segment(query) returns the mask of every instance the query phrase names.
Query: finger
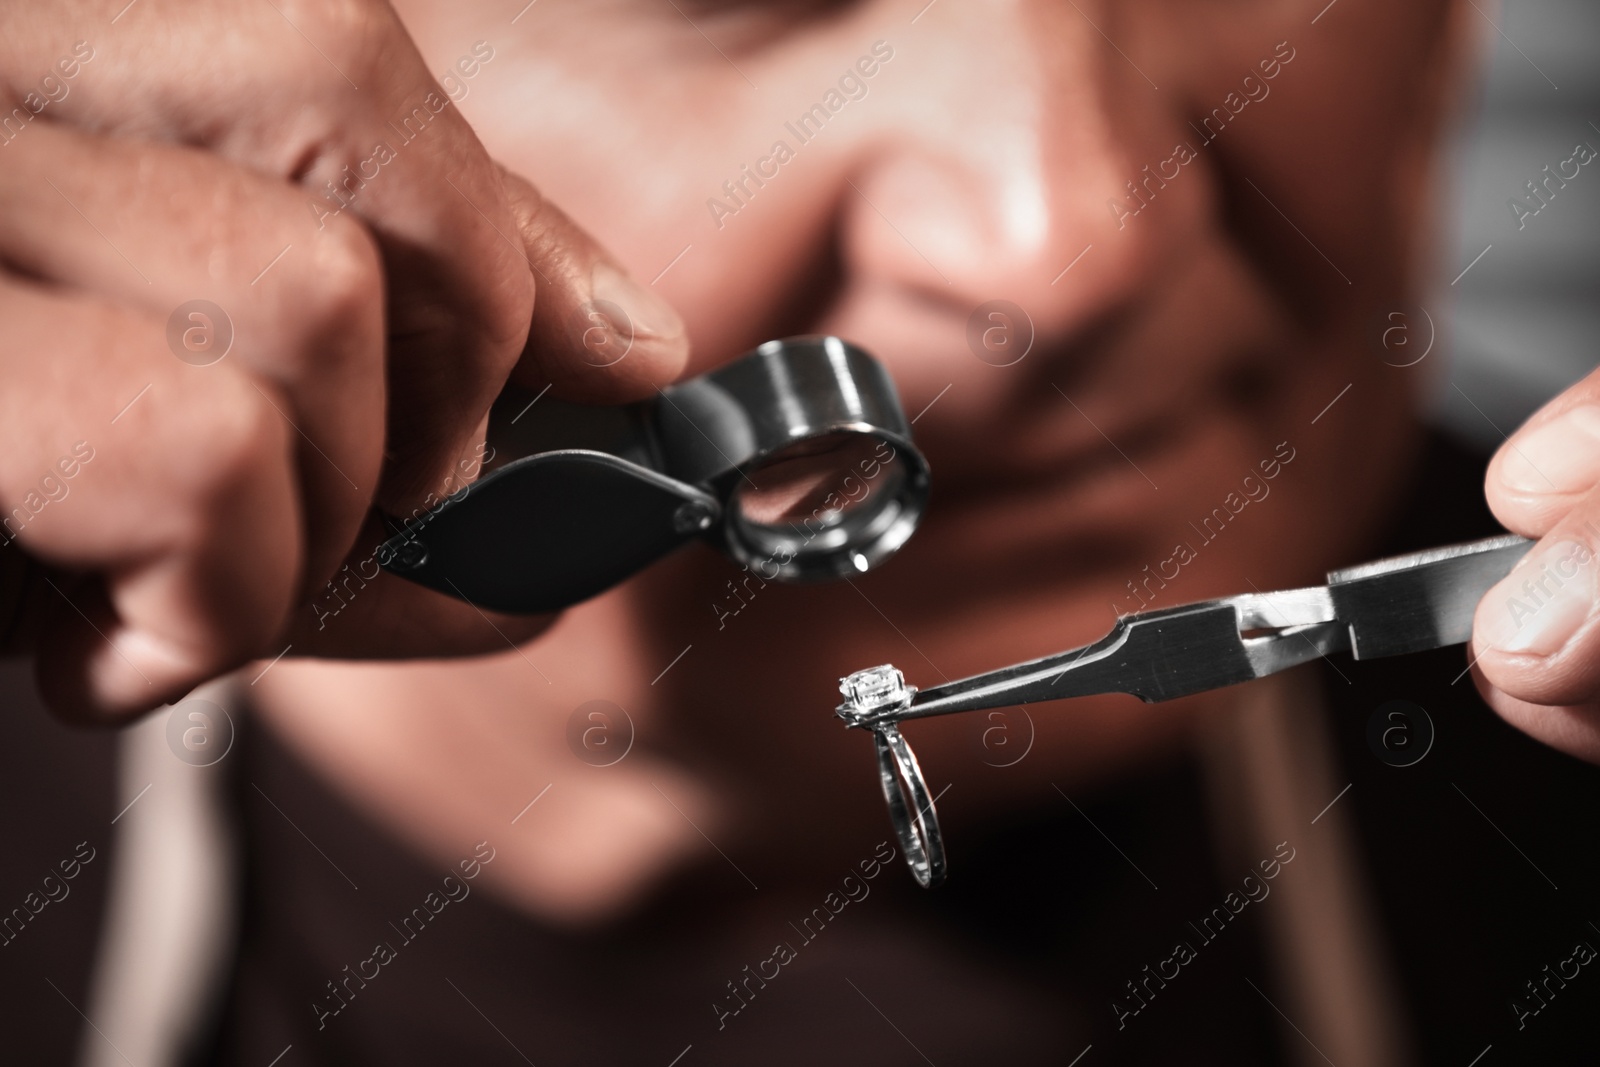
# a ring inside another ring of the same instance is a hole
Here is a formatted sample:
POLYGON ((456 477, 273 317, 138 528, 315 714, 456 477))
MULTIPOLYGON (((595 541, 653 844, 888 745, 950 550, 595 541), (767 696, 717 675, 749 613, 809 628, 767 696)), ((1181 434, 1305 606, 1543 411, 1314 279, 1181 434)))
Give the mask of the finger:
POLYGON ((280 415, 291 427, 305 509, 308 588, 320 587, 348 551, 376 490, 384 433, 382 272, 375 249, 362 226, 346 218, 319 229, 299 191, 193 149, 100 137, 46 125, 7 148, 7 166, 0 170, 0 247, 11 266, 41 280, 110 297, 157 315, 155 332, 146 340, 175 368, 195 378, 219 374, 224 367, 246 368, 261 381, 255 404, 282 401, 280 415))
POLYGON ((1570 388, 1537 412, 1498 450, 1486 473, 1486 495, 1496 517, 1508 528, 1529 537, 1543 537, 1585 496, 1600 483, 1600 371, 1596 371, 1570 388))
POLYGON ((1485 476, 1486 496, 1493 512, 1509 529, 1542 540, 1510 575, 1487 593, 1477 609, 1472 646, 1474 682, 1487 703, 1511 724, 1546 744, 1591 762, 1600 762, 1600 630, 1594 605, 1598 590, 1594 552, 1600 537, 1600 371, 1572 386, 1534 415, 1498 450, 1485 476))
POLYGON ((1482 691, 1495 697, 1490 703, 1520 726, 1535 726, 1549 733, 1558 721, 1567 732, 1581 729, 1584 721, 1569 710, 1594 705, 1600 697, 1600 615, 1595 609, 1599 573, 1594 547, 1600 544, 1600 494, 1590 494, 1555 525, 1510 574, 1485 594, 1476 610, 1471 648, 1482 691), (1534 706, 1550 710, 1535 713, 1534 706))
MULTIPOLYGON (((677 377, 688 360, 688 341, 677 311, 624 274, 589 235, 526 182, 505 174, 518 229, 539 282, 539 297, 525 354, 513 374, 520 384, 552 387, 565 397, 596 404, 648 396, 677 377)), ((486 611, 380 570, 375 549, 390 534, 377 522, 370 523, 343 567, 308 604, 296 609, 290 641, 297 656, 381 657, 468 656, 519 645, 547 629, 556 616, 513 616, 486 611)), ((477 475, 476 465, 458 467, 458 475, 477 475)))
POLYGON ((0 424, 8 429, 8 452, 0 464, 0 497, 9 552, 22 550, 59 571, 93 578, 44 577, 46 611, 33 640, 41 688, 50 704, 71 717, 111 721, 171 701, 201 682, 260 654, 285 621, 302 560, 289 428, 245 375, 225 363, 200 376, 166 352, 160 318, 0 277, 0 315, 8 324, 8 345, 0 356, 8 387, 0 393, 0 424))
POLYGON ((1600 704, 1557 705, 1553 706, 1535 703, 1513 697, 1494 686, 1478 668, 1473 666, 1474 681, 1485 702, 1510 724, 1537 740, 1558 750, 1593 763, 1600 764, 1600 704))
POLYGON ((528 343, 512 376, 520 384, 537 387, 549 384, 561 398, 590 403, 615 403, 649 397, 681 375, 690 355, 685 326, 675 310, 659 295, 627 274, 590 236, 525 180, 503 171, 513 213, 538 282, 538 293, 528 343))
POLYGON ((352 217, 367 223, 382 253, 388 285, 389 404, 406 433, 391 440, 379 497, 390 512, 405 513, 442 481, 457 456, 470 448, 472 435, 524 347, 535 288, 499 176, 477 138, 437 83, 389 5, 372 0, 335 4, 246 0, 201 5, 177 0, 143 0, 108 34, 102 11, 86 2, 61 5, 47 21, 10 8, 0 12, 0 34, 11 57, 8 66, 50 64, 74 36, 87 38, 94 53, 50 118, 99 131, 194 145, 301 187, 305 215, 324 227, 352 217))
MULTIPOLYGON (((522 385, 550 385, 568 399, 613 403, 649 395, 681 374, 689 355, 682 321, 667 304, 626 276, 597 243, 526 182, 506 174, 519 231, 540 281, 538 301, 525 357, 513 375, 522 385)), ((309 603, 296 609, 290 639, 295 655, 377 658, 484 654, 520 644, 547 629, 555 616, 514 616, 488 612, 379 570, 374 550, 389 534, 374 521, 363 533, 346 564, 309 603)), ((479 471, 476 463, 457 467, 458 487, 479 471)))

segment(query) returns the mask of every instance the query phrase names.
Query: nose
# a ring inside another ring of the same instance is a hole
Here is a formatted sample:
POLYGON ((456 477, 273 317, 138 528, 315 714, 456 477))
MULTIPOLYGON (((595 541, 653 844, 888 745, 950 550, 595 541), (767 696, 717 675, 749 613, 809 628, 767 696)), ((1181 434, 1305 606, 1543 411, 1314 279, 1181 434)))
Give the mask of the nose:
POLYGON ((1192 220, 1205 188, 1198 173, 1172 181, 1178 120, 1161 114, 1159 92, 1107 36, 1125 35, 1124 48, 1134 48, 1132 27, 1117 24, 1115 3, 990 1, 932 7, 895 47, 892 83, 859 150, 841 216, 843 250, 851 268, 867 279, 916 292, 964 315, 989 300, 1002 299, 1020 306, 1041 336, 1065 334, 1134 295, 1160 265, 1161 246, 1192 220))

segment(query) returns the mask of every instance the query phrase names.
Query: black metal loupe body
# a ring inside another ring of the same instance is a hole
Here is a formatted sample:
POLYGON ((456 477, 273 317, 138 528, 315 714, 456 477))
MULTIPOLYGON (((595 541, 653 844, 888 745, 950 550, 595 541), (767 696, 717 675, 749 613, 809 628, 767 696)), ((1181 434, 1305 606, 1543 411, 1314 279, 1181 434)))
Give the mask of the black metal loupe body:
POLYGON ((771 342, 705 375, 676 384, 647 401, 620 407, 583 407, 508 389, 490 413, 490 461, 481 479, 409 523, 391 522, 393 534, 378 551, 384 569, 490 610, 527 614, 559 610, 600 593, 698 536, 770 579, 810 581, 866 571, 894 553, 915 530, 927 501, 930 479, 886 370, 864 351, 836 337, 797 337, 771 342))

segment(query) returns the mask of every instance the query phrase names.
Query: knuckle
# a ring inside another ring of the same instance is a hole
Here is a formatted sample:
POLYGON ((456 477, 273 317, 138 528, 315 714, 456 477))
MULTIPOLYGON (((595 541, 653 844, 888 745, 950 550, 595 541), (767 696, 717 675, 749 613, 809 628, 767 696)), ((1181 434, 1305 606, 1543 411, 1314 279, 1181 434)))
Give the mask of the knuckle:
POLYGON ((299 332, 297 348, 322 365, 330 357, 338 359, 381 358, 383 329, 384 281, 381 259, 373 240, 363 226, 351 219, 335 218, 318 237, 310 267, 301 273, 290 297, 292 328, 299 332))
POLYGON ((292 444, 284 415, 244 374, 220 375, 203 402, 186 404, 179 440, 168 442, 184 458, 179 468, 183 491, 191 502, 190 518, 182 538, 192 543, 211 537, 218 516, 232 512, 240 500, 278 468, 287 471, 291 462, 292 444))
POLYGON ((370 0, 282 0, 278 6, 294 26, 318 47, 322 55, 305 56, 305 68, 315 83, 348 87, 349 82, 360 85, 371 81, 377 70, 378 54, 384 52, 383 41, 398 32, 398 23, 390 16, 386 5, 370 0))
POLYGON ((520 355, 528 333, 538 295, 532 264, 541 261, 560 263, 567 272, 587 263, 586 237, 530 183, 491 163, 496 169, 498 204, 489 212, 506 220, 498 225, 479 219, 471 236, 480 254, 473 259, 485 265, 477 270, 482 281, 474 295, 481 305, 481 321, 488 345, 501 365, 496 369, 508 371, 520 355), (514 235, 518 245, 513 245, 507 235, 514 235))

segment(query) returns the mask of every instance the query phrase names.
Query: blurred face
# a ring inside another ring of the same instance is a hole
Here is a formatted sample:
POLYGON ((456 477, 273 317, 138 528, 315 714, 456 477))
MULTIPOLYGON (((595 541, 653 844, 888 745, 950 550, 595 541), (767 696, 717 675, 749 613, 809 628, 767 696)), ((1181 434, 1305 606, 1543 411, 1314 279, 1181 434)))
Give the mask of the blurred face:
MULTIPOLYGON (((1431 364, 1397 370, 1373 343, 1373 324, 1406 304, 1424 234, 1431 155, 1459 47, 1455 4, 1308 0, 864 0, 858 3, 593 0, 531 5, 509 26, 504 12, 403 4, 403 15, 437 70, 486 41, 494 57, 450 89, 497 159, 526 176, 677 307, 689 325, 697 373, 773 337, 805 332, 839 333, 888 363, 934 473, 934 501, 921 532, 891 565, 851 586, 747 591, 736 619, 717 614, 738 568, 705 553, 676 559, 623 594, 645 631, 625 694, 583 667, 596 642, 536 645, 575 674, 553 719, 588 697, 611 695, 646 720, 644 740, 747 786, 752 819, 799 824, 848 809, 880 825, 866 744, 830 720, 833 677, 888 660, 924 686, 1097 638, 1120 612, 1317 579, 1326 566, 1349 559, 1389 504, 1411 447, 1413 401, 1431 364), (787 757, 745 772, 743 758, 772 744, 787 757), (695 648, 655 687, 648 678, 689 642, 695 648), (846 777, 860 789, 819 788, 846 777)), ((1030 789, 1054 775, 1099 772, 1172 732, 1187 712, 1114 700, 1032 711, 1039 742, 1003 783, 962 785, 970 797, 1030 789)), ((912 738, 937 777, 956 780, 983 760, 981 721, 919 724, 912 738)))
POLYGON ((481 38, 497 51, 459 103, 497 156, 597 234, 685 314, 702 370, 783 333, 834 332, 856 341, 889 363, 904 397, 918 434, 936 470, 937 518, 922 536, 956 544, 973 578, 1002 583, 1079 564, 1062 558, 1075 537, 1156 538, 1147 548, 1168 559, 1174 538, 1287 439, 1298 464, 1347 475, 1345 527, 1380 481, 1416 380, 1384 366, 1369 339, 1373 322, 1405 301, 1451 28, 1449 4, 1345 0, 1316 19, 1321 3, 1038 2, 679 3, 613 1, 529 7, 514 27, 445 10, 413 18, 442 60, 481 38), (1311 428, 1311 419, 1350 383, 1348 410, 1311 428))

